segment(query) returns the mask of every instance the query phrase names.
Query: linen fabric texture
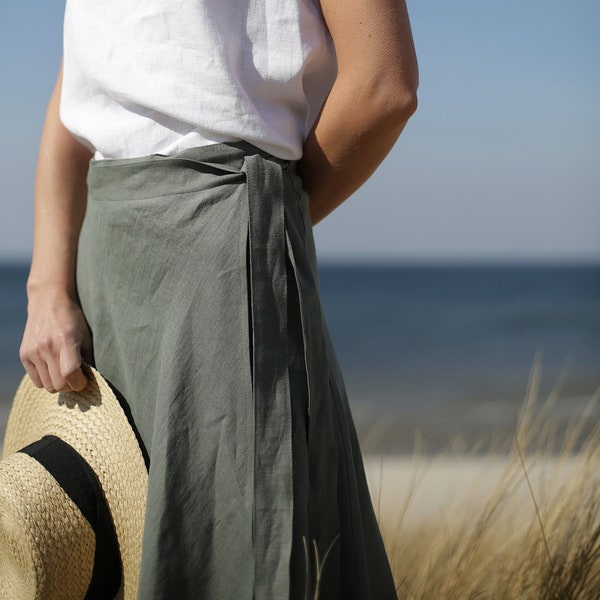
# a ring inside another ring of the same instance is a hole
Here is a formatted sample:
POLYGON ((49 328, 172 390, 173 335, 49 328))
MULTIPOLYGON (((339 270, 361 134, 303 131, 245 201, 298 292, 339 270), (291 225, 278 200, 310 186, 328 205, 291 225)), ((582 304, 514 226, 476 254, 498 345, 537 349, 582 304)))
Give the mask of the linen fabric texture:
POLYGON ((335 51, 316 0, 128 0, 67 0, 64 27, 64 70, 61 103, 61 118, 66 127, 101 158, 123 158, 159 154, 173 154, 182 149, 243 139, 276 156, 286 159, 300 159, 303 144, 331 87, 336 74, 335 51))
POLYGON ((191 148, 174 155, 90 162, 88 207, 79 242, 77 282, 82 307, 93 334, 96 366, 125 398, 151 461, 140 579, 139 599, 215 599, 258 600, 314 598, 317 583, 322 600, 389 600, 397 596, 369 494, 361 455, 340 372, 320 306, 315 253, 307 200, 293 162, 278 159, 244 142, 191 148))

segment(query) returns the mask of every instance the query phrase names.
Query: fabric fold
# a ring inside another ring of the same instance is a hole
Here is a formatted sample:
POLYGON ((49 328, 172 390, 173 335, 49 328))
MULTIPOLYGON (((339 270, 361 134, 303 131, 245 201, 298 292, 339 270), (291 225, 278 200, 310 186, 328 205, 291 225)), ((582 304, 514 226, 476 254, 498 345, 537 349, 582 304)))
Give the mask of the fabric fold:
POLYGON ((249 273, 253 340, 253 394, 255 411, 254 456, 254 499, 255 593, 257 598, 268 598, 271 593, 285 598, 288 588, 288 569, 292 538, 292 513, 293 509, 292 478, 291 410, 287 356, 287 279, 285 263, 285 236, 282 164, 257 154, 246 156, 243 169, 247 176, 248 215, 249 221, 249 273))

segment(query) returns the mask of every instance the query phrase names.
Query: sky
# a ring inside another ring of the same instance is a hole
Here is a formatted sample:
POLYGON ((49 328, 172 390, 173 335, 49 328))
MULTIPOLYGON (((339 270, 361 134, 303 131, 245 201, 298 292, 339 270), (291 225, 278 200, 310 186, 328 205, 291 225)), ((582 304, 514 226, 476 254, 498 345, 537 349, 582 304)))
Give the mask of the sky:
MULTIPOLYGON (((385 161, 365 186, 314 229, 321 261, 482 262, 600 262, 600 12, 598 0, 506 0, 500 3, 481 0, 407 0, 420 67, 419 108, 385 161)), ((0 145, 0 199, 3 217, 0 221, 0 260, 28 258, 31 250, 32 192, 37 148, 45 110, 60 61, 64 2, 56 0, 4 0, 0 5, 0 122, 4 143, 0 145)))

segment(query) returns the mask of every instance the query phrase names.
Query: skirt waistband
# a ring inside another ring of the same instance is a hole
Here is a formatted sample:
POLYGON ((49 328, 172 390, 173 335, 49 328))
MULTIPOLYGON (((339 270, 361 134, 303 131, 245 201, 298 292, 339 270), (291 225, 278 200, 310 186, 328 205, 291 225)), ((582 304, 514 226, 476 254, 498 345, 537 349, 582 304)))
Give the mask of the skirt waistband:
MULTIPOLYGON (((221 143, 187 149, 173 155, 164 155, 156 154, 147 156, 121 159, 91 159, 87 182, 93 200, 119 200, 123 198, 130 200, 139 200, 197 191, 198 179, 193 177, 193 173, 217 174, 219 178, 214 184, 242 183, 245 179, 247 158, 252 157, 260 159, 266 167, 275 167, 283 171, 295 171, 296 162, 277 158, 247 142, 236 142, 232 143, 221 143)), ((204 179, 201 185, 210 187, 210 182, 204 179)))

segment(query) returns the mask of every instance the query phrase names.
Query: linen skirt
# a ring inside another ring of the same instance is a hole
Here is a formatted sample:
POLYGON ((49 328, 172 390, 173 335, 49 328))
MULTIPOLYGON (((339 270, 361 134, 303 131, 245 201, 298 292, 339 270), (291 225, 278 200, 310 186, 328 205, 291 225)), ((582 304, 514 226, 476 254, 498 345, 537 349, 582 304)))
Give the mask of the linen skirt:
POLYGON ((92 332, 96 368, 111 382, 127 406, 149 462, 149 484, 140 576, 139 600, 173 599, 258 600, 284 599, 381 600, 396 598, 395 588, 369 494, 360 451, 341 376, 321 310, 314 245, 306 195, 292 162, 279 160, 244 142, 195 148, 170 156, 154 155, 137 159, 92 160, 88 177, 88 206, 80 237, 77 266, 77 285, 82 307, 92 332))

